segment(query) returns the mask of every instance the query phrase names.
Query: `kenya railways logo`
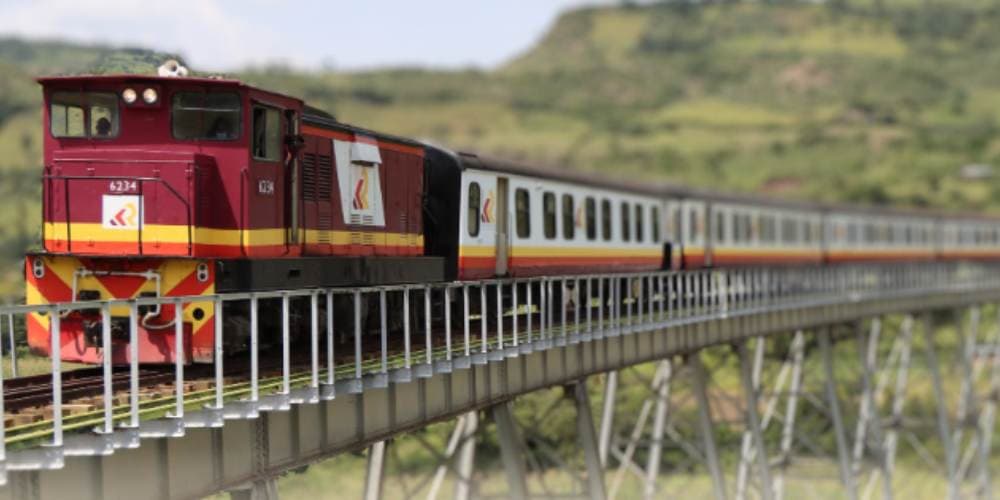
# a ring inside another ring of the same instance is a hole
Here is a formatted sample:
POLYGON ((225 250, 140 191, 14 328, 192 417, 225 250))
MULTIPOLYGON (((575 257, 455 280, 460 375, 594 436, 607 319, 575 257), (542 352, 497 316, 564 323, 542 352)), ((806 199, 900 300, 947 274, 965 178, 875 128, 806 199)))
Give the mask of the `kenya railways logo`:
POLYGON ((369 173, 367 169, 363 169, 355 184, 354 189, 353 208, 357 210, 368 210, 370 206, 369 197, 369 173))
POLYGON ((494 191, 490 189, 483 203, 481 214, 481 221, 486 224, 491 224, 495 221, 494 206, 494 191))
POLYGON ((104 195, 102 199, 102 226, 107 229, 138 229, 141 225, 139 208, 142 201, 140 196, 136 195, 104 195))

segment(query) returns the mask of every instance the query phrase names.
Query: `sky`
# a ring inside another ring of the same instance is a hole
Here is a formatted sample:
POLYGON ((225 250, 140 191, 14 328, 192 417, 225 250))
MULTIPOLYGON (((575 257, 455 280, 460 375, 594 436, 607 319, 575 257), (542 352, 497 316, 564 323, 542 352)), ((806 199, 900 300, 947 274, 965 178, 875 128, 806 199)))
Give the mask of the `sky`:
POLYGON ((253 65, 280 63, 304 69, 330 68, 349 70, 398 65, 449 68, 473 66, 483 68, 496 67, 534 44, 562 11, 579 6, 614 3, 610 0, 316 0, 292 2, 273 0, 0 0, 0 35, 144 47, 181 54, 190 65, 200 70, 232 70, 253 65))

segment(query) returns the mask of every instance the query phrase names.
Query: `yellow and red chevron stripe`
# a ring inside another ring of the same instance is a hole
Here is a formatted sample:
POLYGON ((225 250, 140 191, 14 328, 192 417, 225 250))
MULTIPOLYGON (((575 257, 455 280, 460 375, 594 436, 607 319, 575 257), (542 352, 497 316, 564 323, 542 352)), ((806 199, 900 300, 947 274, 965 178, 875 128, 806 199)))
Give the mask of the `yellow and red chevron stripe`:
MULTIPOLYGON (((190 296, 214 294, 214 266, 202 261, 187 259, 145 259, 130 261, 104 261, 64 255, 37 255, 26 258, 26 300, 28 304, 38 305, 74 301, 73 289, 97 292, 99 299, 132 298, 145 294, 164 296, 190 296), (156 281, 137 275, 148 271, 159 277, 159 288, 156 281), (41 261, 42 277, 36 277, 34 271, 35 261, 41 261), (198 278, 198 264, 205 264, 202 276, 204 280, 198 278), (91 271, 98 274, 80 272, 91 271)), ((214 342, 214 310, 212 301, 185 303, 182 315, 184 325, 187 361, 211 361, 214 342)), ((173 305, 161 306, 161 315, 147 319, 148 327, 139 328, 140 363, 168 363, 173 361, 173 305)), ((82 313, 70 313, 62 318, 60 335, 62 356, 64 360, 97 363, 103 359, 103 348, 90 344, 84 333, 82 313)), ((47 355, 51 350, 50 319, 47 314, 36 313, 28 316, 28 341, 31 348, 47 355)), ((128 363, 127 345, 119 342, 112 347, 115 363, 128 363)), ((111 307, 111 317, 126 318, 130 311, 124 306, 111 307)))

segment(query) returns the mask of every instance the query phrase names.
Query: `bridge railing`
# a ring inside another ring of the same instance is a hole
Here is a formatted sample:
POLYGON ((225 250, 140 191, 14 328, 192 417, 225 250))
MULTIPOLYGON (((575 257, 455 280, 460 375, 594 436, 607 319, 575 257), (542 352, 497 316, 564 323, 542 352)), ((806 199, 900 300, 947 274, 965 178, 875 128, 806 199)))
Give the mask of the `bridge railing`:
POLYGON ((27 407, 20 398, 31 389, 18 385, 25 377, 0 382, 0 413, 7 413, 0 430, 0 462, 9 470, 61 468, 66 456, 108 454, 117 448, 138 446, 143 437, 183 436, 185 427, 221 427, 227 419, 255 419, 261 412, 332 399, 339 394, 351 394, 556 347, 717 318, 878 298, 936 293, 956 294, 1000 287, 1000 266, 983 263, 925 263, 717 269, 618 274, 603 274, 352 288, 294 290, 0 307, 0 325, 38 313, 49 319, 51 356, 42 379, 34 378, 35 405, 27 407), (127 344, 127 366, 115 367, 106 349, 97 373, 65 368, 61 361, 61 319, 82 310, 100 311, 100 347, 127 344), (153 369, 139 365, 138 334, 145 314, 174 308, 172 365, 153 369), (188 364, 183 313, 185 304, 212 302, 215 333, 211 364, 188 364), (127 310, 127 332, 115 331, 113 311, 127 310))

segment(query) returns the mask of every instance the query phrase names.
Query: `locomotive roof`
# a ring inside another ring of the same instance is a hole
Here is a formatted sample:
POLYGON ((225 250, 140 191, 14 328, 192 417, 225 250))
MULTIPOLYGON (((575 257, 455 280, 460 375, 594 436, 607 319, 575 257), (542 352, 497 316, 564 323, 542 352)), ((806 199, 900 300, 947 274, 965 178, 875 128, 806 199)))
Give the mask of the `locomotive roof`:
POLYGON ((125 74, 85 75, 48 76, 36 78, 36 82, 43 85, 54 83, 84 84, 89 82, 112 83, 125 83, 132 82, 155 83, 167 86, 174 83, 181 83, 203 85, 227 86, 253 90, 301 102, 300 98, 250 85, 240 80, 221 77, 166 77, 155 75, 125 74))

